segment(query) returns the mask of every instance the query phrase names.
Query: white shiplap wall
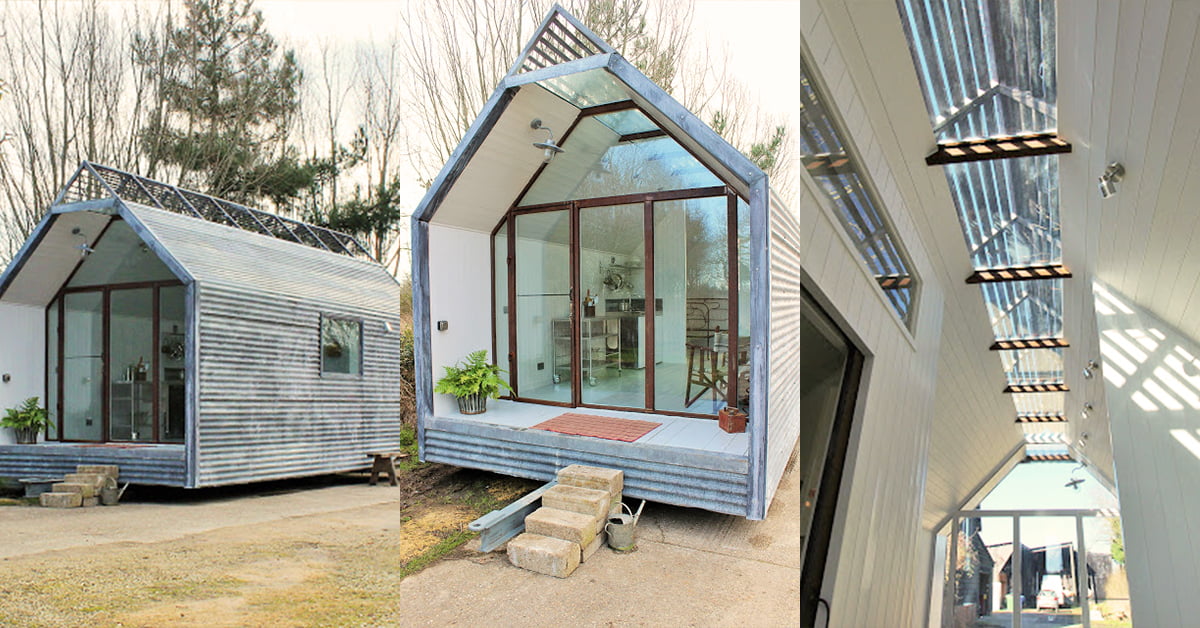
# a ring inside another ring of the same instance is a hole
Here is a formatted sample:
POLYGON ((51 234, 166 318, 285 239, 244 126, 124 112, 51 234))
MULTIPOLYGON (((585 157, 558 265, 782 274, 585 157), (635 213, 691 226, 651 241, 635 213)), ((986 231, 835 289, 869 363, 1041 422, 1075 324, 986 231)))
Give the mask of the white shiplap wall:
POLYGON ((923 157, 933 146, 932 133, 895 7, 892 3, 847 3, 806 0, 802 7, 803 39, 891 218, 923 282, 913 334, 902 327, 815 189, 802 190, 802 266, 843 326, 871 355, 843 490, 825 592, 833 607, 832 626, 925 625, 933 525, 968 499, 1021 440, 1011 400, 1001 393, 1005 381, 998 356, 986 350, 993 336, 979 289, 963 282, 972 270, 943 171, 924 165, 923 157))
POLYGON ((801 351, 800 343, 801 255, 800 241, 802 234, 798 213, 777 202, 770 205, 771 306, 769 316, 770 325, 769 406, 766 477, 766 503, 770 504, 796 445, 800 430, 800 389, 797 383, 800 379, 801 351))
MULTIPOLYGON (((0 303, 0 375, 10 375, 10 382, 0 381, 0 412, 14 406, 35 395, 44 406, 45 376, 44 366, 45 362, 45 310, 41 307, 0 303)), ((16 441, 11 429, 0 429, 0 444, 8 444, 16 441)))
POLYGON ((1177 330, 1125 296, 1098 284, 1096 318, 1103 345, 1103 372, 1110 415, 1133 612, 1138 626, 1193 626, 1200 617, 1200 599, 1195 592, 1200 575, 1200 500, 1194 488, 1200 484, 1200 343, 1177 330))

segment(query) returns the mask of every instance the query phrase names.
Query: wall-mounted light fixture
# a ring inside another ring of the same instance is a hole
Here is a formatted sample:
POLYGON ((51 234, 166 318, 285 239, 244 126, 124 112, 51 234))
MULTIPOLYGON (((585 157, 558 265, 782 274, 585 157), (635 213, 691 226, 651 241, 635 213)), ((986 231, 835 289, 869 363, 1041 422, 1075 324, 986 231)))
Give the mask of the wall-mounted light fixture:
POLYGON ((1094 378, 1095 372, 1099 368, 1099 364, 1094 360, 1088 360, 1088 361, 1083 371, 1084 378, 1089 380, 1094 378))
POLYGON ((71 234, 77 237, 81 238, 82 242, 74 247, 81 252, 81 256, 85 257, 95 250, 87 244, 87 236, 82 232, 81 228, 77 226, 72 229, 71 234))
POLYGON ((549 127, 544 126, 540 119, 534 118, 530 124, 531 128, 537 130, 546 130, 550 138, 544 142, 534 142, 533 146, 543 150, 544 152, 543 163, 549 163, 554 156, 565 151, 555 143, 552 131, 549 127))
POLYGON ((1081 412, 1081 417, 1084 419, 1088 419, 1092 411, 1094 411, 1094 407, 1092 403, 1086 401, 1083 405, 1081 412))
POLYGON ((1125 173, 1123 165, 1118 162, 1112 162, 1105 170, 1099 178, 1099 189, 1102 200, 1114 196, 1117 192, 1116 183, 1121 181, 1125 173))

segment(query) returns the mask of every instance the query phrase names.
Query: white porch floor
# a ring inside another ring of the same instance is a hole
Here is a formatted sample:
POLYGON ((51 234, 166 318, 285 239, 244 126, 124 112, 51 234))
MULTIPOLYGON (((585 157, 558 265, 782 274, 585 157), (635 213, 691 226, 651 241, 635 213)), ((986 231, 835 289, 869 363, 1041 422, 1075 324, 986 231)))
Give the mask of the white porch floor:
POLYGON ((521 429, 531 428, 535 425, 565 413, 576 413, 657 422, 662 424, 646 435, 631 443, 612 441, 606 442, 632 447, 653 446, 682 449, 736 456, 748 456, 749 448, 748 433, 729 434, 720 429, 715 419, 700 419, 635 412, 626 412, 589 408, 571 408, 497 399, 488 401, 488 411, 479 415, 463 415, 455 408, 451 411, 438 413, 438 417, 448 419, 521 429))

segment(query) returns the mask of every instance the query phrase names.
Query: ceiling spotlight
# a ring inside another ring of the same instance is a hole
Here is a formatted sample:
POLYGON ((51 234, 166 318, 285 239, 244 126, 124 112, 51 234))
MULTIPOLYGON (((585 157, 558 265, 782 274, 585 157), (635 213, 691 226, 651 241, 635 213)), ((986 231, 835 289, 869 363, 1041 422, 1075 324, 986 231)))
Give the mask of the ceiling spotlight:
POLYGON ((1117 162, 1112 162, 1105 170, 1099 178, 1099 189, 1102 200, 1114 196, 1117 192, 1116 183, 1120 182, 1123 178, 1125 171, 1123 165, 1117 162))
POLYGON ((549 163, 554 156, 565 151, 555 143, 552 131, 549 127, 544 126, 540 119, 534 118, 530 124, 531 128, 537 130, 546 130, 550 138, 544 142, 534 142, 532 146, 544 150, 544 156, 543 163, 549 163))

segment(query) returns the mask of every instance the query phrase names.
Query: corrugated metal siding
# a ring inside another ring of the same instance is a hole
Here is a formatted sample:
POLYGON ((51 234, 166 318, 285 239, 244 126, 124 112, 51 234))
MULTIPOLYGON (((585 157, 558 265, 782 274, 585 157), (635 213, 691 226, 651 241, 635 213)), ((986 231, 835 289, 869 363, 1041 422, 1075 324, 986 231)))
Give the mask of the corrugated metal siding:
MULTIPOLYGON (((399 329, 398 314, 373 312, 347 299, 341 302, 262 293, 225 284, 201 283, 199 291, 199 401, 197 443, 198 468, 197 487, 335 472, 361 468, 369 462, 364 452, 396 449, 399 445, 400 413, 399 369, 400 334, 384 330, 385 321, 399 329), (322 314, 363 319, 363 377, 320 376, 319 329, 322 314)), ((398 302, 399 290, 393 283, 391 291, 374 286, 398 302)), ((293 274, 303 275, 308 269, 291 269, 293 274)))
POLYGON ((357 309, 386 313, 398 312, 398 284, 380 265, 294 243, 145 206, 129 203, 127 207, 186 269, 199 283, 215 282, 251 288, 258 294, 269 293, 351 304, 357 309))
POLYGON ((797 216, 778 202, 770 205, 771 298, 770 317, 770 336, 771 340, 769 382, 770 415, 768 421, 766 478, 767 504, 771 501, 799 437, 800 423, 800 270, 800 250, 801 230, 797 216))
POLYGON ((186 473, 184 447, 164 445, 125 448, 70 445, 59 445, 43 443, 35 445, 0 445, 0 477, 22 478, 27 477, 61 477, 65 474, 74 472, 78 464, 114 464, 119 466, 119 481, 125 482, 171 486, 184 486, 186 473))
POLYGON ((588 438, 567 436, 539 430, 527 430, 433 417, 425 421, 425 460, 491 471, 507 475, 545 481, 553 479, 557 470, 572 464, 582 464, 622 470, 625 475, 625 496, 737 515, 745 516, 748 504, 747 483, 748 466, 745 456, 710 454, 688 450, 636 445, 588 438))

